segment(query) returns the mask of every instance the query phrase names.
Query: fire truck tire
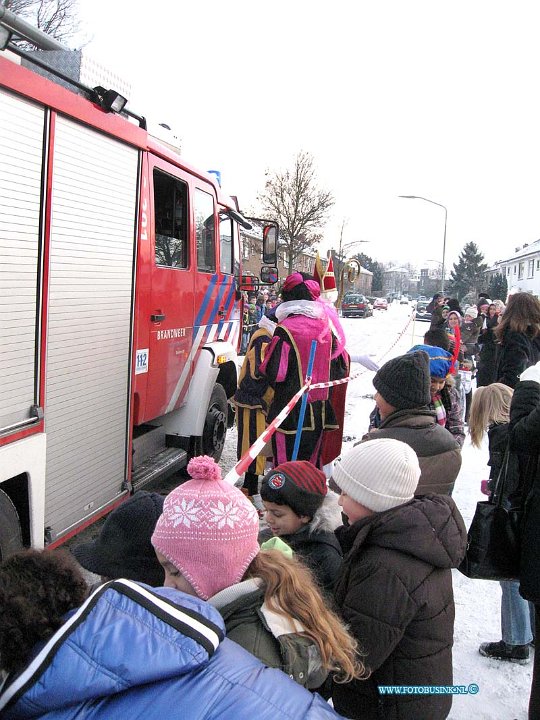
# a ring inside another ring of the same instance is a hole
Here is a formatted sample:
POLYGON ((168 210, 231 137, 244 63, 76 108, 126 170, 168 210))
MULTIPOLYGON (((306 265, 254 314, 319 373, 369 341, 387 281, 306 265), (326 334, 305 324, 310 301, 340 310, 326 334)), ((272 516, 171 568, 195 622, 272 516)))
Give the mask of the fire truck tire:
POLYGON ((0 560, 2 561, 11 555, 23 548, 21 527, 19 517, 16 509, 8 495, 4 491, 0 490, 0 560))
POLYGON ((208 408, 202 438, 203 454, 210 456, 217 462, 219 461, 225 444, 227 425, 228 408, 227 397, 224 389, 220 384, 216 384, 213 389, 208 408))

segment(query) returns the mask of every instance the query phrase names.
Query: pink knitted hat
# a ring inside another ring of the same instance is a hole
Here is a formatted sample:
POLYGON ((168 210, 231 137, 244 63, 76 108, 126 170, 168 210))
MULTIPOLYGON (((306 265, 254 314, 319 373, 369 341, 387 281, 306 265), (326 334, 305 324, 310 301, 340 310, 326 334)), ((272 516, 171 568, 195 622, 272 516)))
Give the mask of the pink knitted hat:
POLYGON ((258 552, 259 517, 254 506, 239 489, 222 480, 220 467, 208 455, 192 458, 186 469, 192 479, 173 490, 165 499, 163 513, 158 520, 152 539, 153 546, 173 564, 191 584, 199 596, 206 600, 221 590, 240 581, 249 565, 258 552))

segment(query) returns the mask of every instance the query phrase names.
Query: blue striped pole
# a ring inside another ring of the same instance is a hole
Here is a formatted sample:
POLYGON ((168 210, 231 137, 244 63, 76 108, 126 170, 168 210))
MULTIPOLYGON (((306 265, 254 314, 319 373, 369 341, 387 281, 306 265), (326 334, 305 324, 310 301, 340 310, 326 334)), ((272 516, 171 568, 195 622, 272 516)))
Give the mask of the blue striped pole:
MULTIPOLYGON (((302 397, 299 416, 298 426, 292 456, 293 461, 297 459, 305 414, 309 389, 308 389, 302 397)), ((317 343, 314 339, 311 344, 310 355, 309 355, 307 371, 307 377, 311 377, 317 343)))

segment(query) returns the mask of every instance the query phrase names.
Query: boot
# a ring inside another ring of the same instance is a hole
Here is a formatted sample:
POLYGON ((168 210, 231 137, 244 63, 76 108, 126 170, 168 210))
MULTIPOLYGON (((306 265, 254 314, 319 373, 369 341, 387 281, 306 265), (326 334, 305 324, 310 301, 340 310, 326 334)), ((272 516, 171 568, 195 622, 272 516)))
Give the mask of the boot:
POLYGON ((257 511, 259 518, 263 519, 265 515, 265 509, 260 493, 252 495, 251 500, 257 511))
POLYGON ((529 645, 510 645, 501 640, 498 642, 482 643, 479 648, 479 652, 482 656, 494 659, 525 665, 530 661, 529 654, 529 645))
POLYGON ((263 518, 265 511, 264 505, 262 501, 261 495, 259 494, 250 495, 248 489, 244 487, 240 488, 242 492, 250 501, 254 506, 257 511, 259 518, 263 518))

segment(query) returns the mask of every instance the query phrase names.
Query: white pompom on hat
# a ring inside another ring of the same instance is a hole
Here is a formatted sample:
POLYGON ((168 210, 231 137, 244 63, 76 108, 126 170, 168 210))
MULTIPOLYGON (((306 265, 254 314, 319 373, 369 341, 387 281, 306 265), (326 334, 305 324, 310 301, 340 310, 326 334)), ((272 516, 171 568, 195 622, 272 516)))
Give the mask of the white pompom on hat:
POLYGON ((340 489, 355 501, 374 512, 381 512, 401 505, 411 500, 414 496, 421 472, 417 455, 411 447, 405 443, 391 438, 381 438, 363 442, 355 446, 335 465, 333 477, 340 489))

